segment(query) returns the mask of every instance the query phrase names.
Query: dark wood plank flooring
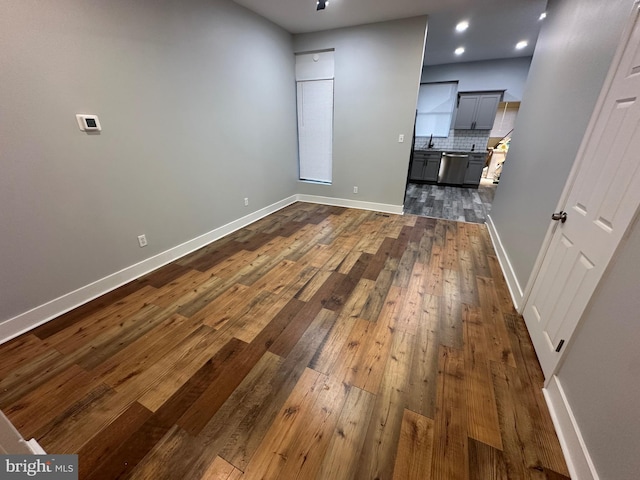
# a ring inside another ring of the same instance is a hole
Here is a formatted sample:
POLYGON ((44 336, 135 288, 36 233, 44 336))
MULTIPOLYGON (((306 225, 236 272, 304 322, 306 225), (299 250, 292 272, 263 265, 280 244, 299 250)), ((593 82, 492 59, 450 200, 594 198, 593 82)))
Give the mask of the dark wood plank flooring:
POLYGON ((484 226, 408 215, 401 216, 303 203, 297 203, 0 346, 0 407, 26 438, 35 437, 49 453, 78 453, 81 479, 430 479, 566 479, 569 475, 542 393, 543 377, 521 316, 514 309, 484 226))
POLYGON ((405 213, 442 219, 475 223, 485 223, 487 216, 490 212, 497 185, 487 182, 482 182, 478 189, 449 186, 413 183, 409 183, 406 190, 404 208, 405 213))

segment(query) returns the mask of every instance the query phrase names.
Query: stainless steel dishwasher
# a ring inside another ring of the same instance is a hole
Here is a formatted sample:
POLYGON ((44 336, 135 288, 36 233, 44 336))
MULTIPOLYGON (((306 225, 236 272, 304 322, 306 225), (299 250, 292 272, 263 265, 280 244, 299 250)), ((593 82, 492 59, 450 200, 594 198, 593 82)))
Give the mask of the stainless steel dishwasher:
POLYGON ((438 178, 438 183, 453 185, 463 185, 467 168, 469 155, 467 154, 444 153, 442 156, 438 178))

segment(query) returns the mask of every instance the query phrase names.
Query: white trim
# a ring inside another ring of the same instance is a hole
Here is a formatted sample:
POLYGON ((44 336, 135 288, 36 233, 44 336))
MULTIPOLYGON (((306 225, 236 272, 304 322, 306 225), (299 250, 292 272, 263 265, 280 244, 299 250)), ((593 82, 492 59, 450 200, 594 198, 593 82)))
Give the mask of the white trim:
POLYGON ((293 195, 197 237, 126 268, 105 277, 0 323, 0 344, 12 339, 73 309, 171 262, 207 245, 212 242, 246 226, 297 201, 299 196, 293 195))
POLYGON ((0 454, 30 454, 34 452, 15 427, 5 415, 0 410, 0 454))
POLYGON ((34 437, 26 442, 20 433, 6 416, 0 411, 0 454, 22 454, 45 455, 46 453, 34 437))
POLYGON ((313 203, 317 203, 326 205, 360 209, 403 215, 403 205, 395 205, 353 200, 311 195, 303 194, 298 194, 297 197, 298 201, 313 203))
POLYGON ((590 456, 576 420, 557 376, 553 375, 543 391, 567 464, 571 478, 575 480, 600 480, 590 456))
POLYGON ((42 448, 35 438, 30 439, 32 440, 26 441, 24 442, 34 455, 46 455, 46 451, 42 448))
POLYGON ((491 215, 487 215, 487 219, 486 223, 492 243, 507 284, 513 303, 517 311, 522 314, 521 307, 523 307, 523 291, 519 283, 516 275, 507 253, 504 247, 494 223, 492 219, 491 215))
POLYGON ((329 186, 333 184, 330 182, 326 182, 314 180, 302 179, 298 179, 298 182, 316 185, 329 186))

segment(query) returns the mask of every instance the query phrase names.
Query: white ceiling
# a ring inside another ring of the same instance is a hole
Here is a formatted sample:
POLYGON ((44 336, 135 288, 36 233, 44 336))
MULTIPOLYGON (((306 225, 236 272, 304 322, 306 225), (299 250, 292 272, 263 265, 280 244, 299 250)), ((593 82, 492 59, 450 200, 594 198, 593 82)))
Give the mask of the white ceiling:
POLYGON ((475 4, 462 10, 445 11, 429 15, 426 47, 424 65, 434 65, 446 63, 527 56, 532 55, 541 25, 544 22, 539 20, 540 14, 545 11, 547 0, 511 0, 502 5, 479 6, 475 4), (462 20, 469 20, 469 28, 463 33, 455 32, 455 25, 462 20), (521 50, 515 50, 515 44, 522 40, 527 40, 528 46, 521 50), (454 56, 453 51, 460 46, 465 47, 465 52, 459 56, 454 56))
POLYGON ((332 0, 324 11, 316 11, 316 0, 234 0, 238 3, 279 25, 291 33, 304 33, 429 14, 425 65, 532 55, 541 22, 537 19, 545 8, 547 0, 332 0), (470 28, 462 34, 455 32, 454 27, 462 18, 470 21, 470 28), (529 40, 529 48, 518 51, 514 50, 515 43, 524 39, 529 40), (453 55, 453 50, 462 44, 466 52, 460 57, 453 55))

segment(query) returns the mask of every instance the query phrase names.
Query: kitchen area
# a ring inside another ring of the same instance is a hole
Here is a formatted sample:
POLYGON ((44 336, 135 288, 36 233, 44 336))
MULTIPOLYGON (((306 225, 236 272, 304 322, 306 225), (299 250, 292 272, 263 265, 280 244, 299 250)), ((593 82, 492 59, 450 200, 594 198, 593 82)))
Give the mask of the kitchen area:
POLYGON ((508 142, 513 130, 530 61, 528 57, 441 65, 424 65, 416 112, 415 129, 407 179, 404 207, 405 213, 466 222, 484 223, 490 210, 508 148, 508 142))
POLYGON ((463 10, 430 14, 417 100, 412 147, 408 164, 404 206, 404 213, 458 221, 482 223, 488 218, 498 183, 506 180, 502 177, 503 165, 519 158, 506 158, 526 84, 536 39, 544 18, 545 0, 533 0, 507 9, 477 5, 463 10))
POLYGON ((434 88, 423 88, 416 120, 416 133, 430 132, 429 137, 414 136, 405 201, 405 212, 414 214, 454 220, 481 223, 485 221, 495 189, 493 182, 483 178, 483 173, 490 162, 491 155, 487 148, 491 131, 495 122, 498 107, 504 96, 504 91, 465 92, 452 94, 457 86, 453 81, 446 89, 441 83, 434 88), (434 104, 451 112, 450 120, 440 113, 424 107, 434 104), (433 136, 442 132, 440 124, 453 121, 452 128, 446 132, 447 136, 433 136))

